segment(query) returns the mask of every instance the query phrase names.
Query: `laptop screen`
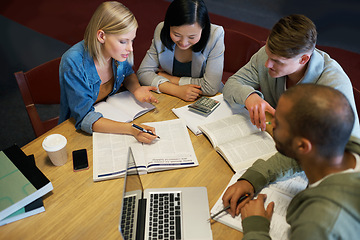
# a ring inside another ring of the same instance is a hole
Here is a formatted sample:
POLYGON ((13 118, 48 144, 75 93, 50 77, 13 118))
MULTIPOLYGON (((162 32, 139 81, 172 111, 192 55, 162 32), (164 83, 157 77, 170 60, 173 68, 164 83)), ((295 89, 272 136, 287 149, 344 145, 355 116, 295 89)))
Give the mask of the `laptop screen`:
POLYGON ((143 233, 140 234, 136 232, 144 229, 137 228, 137 225, 141 226, 144 224, 140 216, 138 219, 138 213, 142 215, 141 210, 144 206, 142 206, 143 192, 143 188, 140 177, 137 170, 132 151, 131 147, 129 147, 124 182, 124 186, 122 202, 121 214, 120 218, 119 229, 122 235, 123 239, 127 240, 130 239, 135 239, 137 235, 143 235, 143 233))
POLYGON ((127 166, 127 170, 125 175, 124 186, 124 196, 126 196, 126 193, 134 191, 139 190, 142 192, 143 192, 143 188, 140 177, 138 173, 131 147, 129 147, 128 153, 127 166))

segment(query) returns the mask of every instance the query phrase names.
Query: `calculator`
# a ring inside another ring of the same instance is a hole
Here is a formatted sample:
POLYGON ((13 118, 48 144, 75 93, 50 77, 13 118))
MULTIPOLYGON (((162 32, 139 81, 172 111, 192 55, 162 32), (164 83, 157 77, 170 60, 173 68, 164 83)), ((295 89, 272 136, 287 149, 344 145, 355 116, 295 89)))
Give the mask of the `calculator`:
POLYGON ((194 103, 188 105, 189 110, 195 112, 204 116, 207 116, 215 110, 220 104, 220 102, 211 98, 203 96, 194 103))

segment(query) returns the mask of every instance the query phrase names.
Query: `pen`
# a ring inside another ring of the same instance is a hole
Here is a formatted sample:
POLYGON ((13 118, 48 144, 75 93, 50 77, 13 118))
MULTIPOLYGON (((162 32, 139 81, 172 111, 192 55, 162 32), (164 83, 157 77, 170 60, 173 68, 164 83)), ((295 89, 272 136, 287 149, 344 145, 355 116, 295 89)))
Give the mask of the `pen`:
MULTIPOLYGON (((213 219, 221 213, 229 209, 230 207, 230 205, 227 206, 218 212, 212 215, 208 221, 210 221, 210 219, 213 219)), ((237 202, 237 206, 239 204, 248 197, 251 195, 248 193, 247 193, 241 197, 240 198, 237 202)))
MULTIPOLYGON (((133 127, 143 132, 147 133, 151 135, 156 136, 155 134, 150 131, 143 128, 135 124, 132 124, 132 128, 133 127)), ((160 139, 160 137, 158 136, 156 137, 160 139)))

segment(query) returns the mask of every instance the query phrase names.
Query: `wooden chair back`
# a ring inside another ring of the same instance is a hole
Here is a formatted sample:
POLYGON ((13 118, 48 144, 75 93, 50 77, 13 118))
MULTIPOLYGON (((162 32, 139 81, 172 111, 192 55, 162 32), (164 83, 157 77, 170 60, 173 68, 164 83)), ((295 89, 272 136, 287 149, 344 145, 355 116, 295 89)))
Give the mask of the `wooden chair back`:
POLYGON ((14 74, 22 96, 26 109, 36 136, 37 137, 43 134, 49 130, 57 125, 59 117, 58 116, 50 119, 41 120, 35 104, 60 104, 60 95, 59 72, 59 66, 61 58, 59 57, 36 67, 26 72, 25 73, 21 71, 14 74))

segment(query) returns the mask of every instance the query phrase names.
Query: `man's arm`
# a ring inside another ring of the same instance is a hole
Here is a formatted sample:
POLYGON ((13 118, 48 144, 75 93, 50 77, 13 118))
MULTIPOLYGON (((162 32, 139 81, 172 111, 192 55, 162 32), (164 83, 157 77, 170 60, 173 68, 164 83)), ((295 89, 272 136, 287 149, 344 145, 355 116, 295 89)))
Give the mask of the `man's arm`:
POLYGON ((256 90, 259 89, 261 80, 264 81, 264 77, 263 74, 268 73, 264 65, 266 58, 266 54, 264 48, 255 53, 252 57, 249 62, 228 79, 224 86, 223 91, 224 99, 232 106, 239 104, 244 106, 248 109, 252 124, 264 131, 266 127, 266 119, 265 115, 267 111, 274 116, 275 110, 268 102, 264 100, 264 95, 260 91, 256 90), (261 75, 263 79, 260 79, 261 75))
POLYGON ((259 52, 255 53, 247 64, 242 67, 233 75, 227 80, 225 84, 223 89, 224 99, 231 105, 240 104, 245 106, 245 101, 249 95, 255 92, 263 98, 262 92, 255 90, 260 88, 260 81, 257 67, 258 61, 258 57, 261 50, 259 52))
POLYGON ((294 159, 285 156, 279 153, 276 153, 270 158, 266 161, 261 159, 257 160, 241 177, 237 182, 229 187, 224 194, 223 199, 223 204, 226 206, 230 204, 231 208, 230 208, 229 212, 232 216, 239 215, 241 209, 250 199, 250 198, 237 206, 237 202, 240 197, 246 193, 250 193, 252 197, 253 195, 258 193, 266 186, 271 182, 273 182, 280 178, 293 175, 294 174, 301 171, 300 167, 294 159))

